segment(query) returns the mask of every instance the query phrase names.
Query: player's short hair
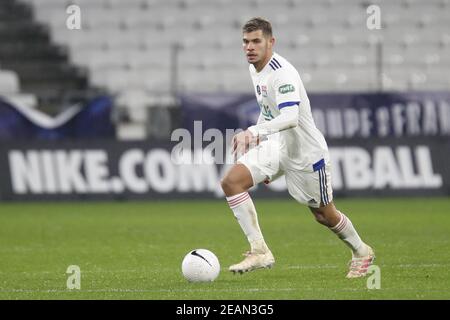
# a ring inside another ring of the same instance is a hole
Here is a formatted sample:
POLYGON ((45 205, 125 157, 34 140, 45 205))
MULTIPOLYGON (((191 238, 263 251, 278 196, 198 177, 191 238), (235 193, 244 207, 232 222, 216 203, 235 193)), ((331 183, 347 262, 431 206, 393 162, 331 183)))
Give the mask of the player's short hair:
POLYGON ((262 30, 264 36, 268 37, 272 37, 272 28, 271 23, 267 20, 263 18, 259 17, 256 17, 251 19, 245 23, 242 29, 243 33, 248 33, 259 30, 262 30))

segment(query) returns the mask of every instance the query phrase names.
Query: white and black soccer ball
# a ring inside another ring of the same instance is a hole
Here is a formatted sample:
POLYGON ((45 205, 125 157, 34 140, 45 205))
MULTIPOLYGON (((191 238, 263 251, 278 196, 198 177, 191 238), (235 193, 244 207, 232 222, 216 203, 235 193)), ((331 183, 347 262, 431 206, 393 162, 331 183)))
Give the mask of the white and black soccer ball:
POLYGON ((210 282, 215 280, 218 276, 220 272, 220 266, 219 261, 216 255, 210 251, 206 249, 196 249, 188 253, 184 258, 182 264, 182 272, 184 276, 188 281, 193 282, 210 282))

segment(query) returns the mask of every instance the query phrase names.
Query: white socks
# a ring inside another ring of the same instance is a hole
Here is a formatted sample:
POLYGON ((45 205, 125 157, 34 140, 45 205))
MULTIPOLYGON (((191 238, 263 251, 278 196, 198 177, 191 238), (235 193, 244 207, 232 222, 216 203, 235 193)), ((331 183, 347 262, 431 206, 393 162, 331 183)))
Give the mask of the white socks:
POLYGON ((362 241, 351 222, 345 215, 338 211, 341 217, 339 223, 335 226, 330 228, 333 232, 351 248, 354 257, 363 257, 368 255, 368 249, 366 245, 362 241))
POLYGON ((229 205, 238 221, 250 244, 252 252, 265 253, 269 250, 265 242, 258 223, 257 214, 252 200, 248 192, 244 192, 230 197, 226 197, 229 205))
MULTIPOLYGON (((252 252, 258 252, 263 253, 269 251, 262 234, 258 222, 257 214, 252 200, 248 192, 244 192, 230 197, 226 197, 229 205, 238 221, 241 228, 245 234, 251 246, 252 252)), ((339 223, 335 226, 330 228, 353 252, 353 257, 363 257, 369 254, 367 246, 363 242, 350 221, 345 215, 340 212, 339 213, 341 217, 339 223)))

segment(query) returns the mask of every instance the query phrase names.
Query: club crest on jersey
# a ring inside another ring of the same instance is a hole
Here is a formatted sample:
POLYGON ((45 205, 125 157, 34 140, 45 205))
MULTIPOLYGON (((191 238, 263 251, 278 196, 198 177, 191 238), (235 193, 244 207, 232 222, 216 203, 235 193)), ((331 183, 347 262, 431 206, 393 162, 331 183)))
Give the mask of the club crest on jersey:
POLYGON ((262 95, 263 97, 267 97, 267 87, 264 85, 261 86, 262 95))
POLYGON ((257 94, 260 95, 261 95, 261 90, 259 85, 256 86, 257 94))
POLYGON ((293 85, 289 84, 287 84, 280 86, 279 89, 278 89, 281 94, 285 94, 289 92, 293 92, 295 91, 295 87, 293 85))

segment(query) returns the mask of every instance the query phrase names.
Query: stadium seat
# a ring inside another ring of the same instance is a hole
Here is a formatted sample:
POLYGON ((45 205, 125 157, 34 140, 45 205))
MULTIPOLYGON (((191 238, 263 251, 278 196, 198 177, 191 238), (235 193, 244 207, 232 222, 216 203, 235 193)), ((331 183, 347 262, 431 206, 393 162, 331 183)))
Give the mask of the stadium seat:
POLYGON ((15 72, 7 70, 0 70, 0 94, 15 94, 19 92, 20 90, 19 78, 15 72))
POLYGON ((220 71, 208 69, 202 70, 185 68, 180 74, 179 82, 177 87, 183 92, 216 92, 223 91, 224 87, 222 82, 218 75, 220 71))
POLYGON ((415 90, 444 91, 450 91, 450 77, 447 73, 447 76, 442 76, 441 70, 437 69, 432 69, 424 72, 422 78, 417 79, 412 77, 411 80, 411 88, 415 90), (419 81, 423 79, 425 81, 419 81))
MULTIPOLYGON (((389 69, 383 70, 382 81, 383 89, 389 91, 405 91, 411 89, 411 83, 410 79, 412 70, 407 68, 391 68, 389 69)), ((416 75, 417 77, 421 74, 417 73, 416 75)))
POLYGON ((126 56, 124 52, 118 51, 99 51, 93 50, 91 51, 81 51, 78 53, 85 53, 82 55, 75 55, 75 57, 79 59, 75 61, 82 61, 82 65, 87 65, 89 69, 93 70, 97 70, 105 68, 124 68, 127 66, 126 61, 126 56))
POLYGON ((244 71, 244 72, 240 71, 239 73, 237 72, 232 73, 222 80, 223 90, 226 92, 250 93, 254 91, 253 87, 252 82, 248 73, 244 71))

